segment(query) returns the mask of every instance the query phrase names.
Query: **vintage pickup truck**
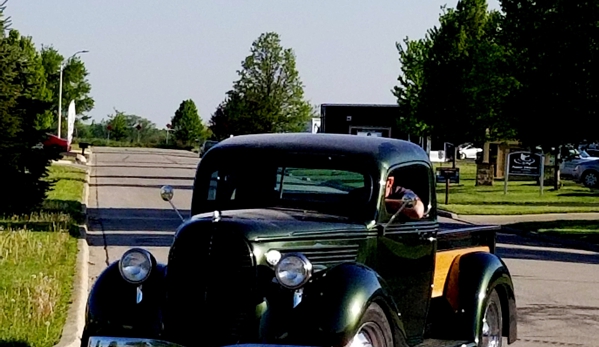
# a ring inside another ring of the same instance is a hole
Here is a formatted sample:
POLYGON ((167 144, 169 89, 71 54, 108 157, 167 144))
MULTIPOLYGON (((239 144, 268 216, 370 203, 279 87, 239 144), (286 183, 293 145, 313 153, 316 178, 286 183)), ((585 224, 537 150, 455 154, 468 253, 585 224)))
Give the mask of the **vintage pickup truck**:
MULTIPOLYGON (((510 344, 517 340, 516 305, 512 280, 506 265, 494 252, 497 227, 462 224, 438 217, 433 168, 426 153, 414 143, 394 139, 349 135, 307 134, 258 134, 229 138, 210 149, 199 163, 195 177, 190 215, 176 231, 166 264, 161 264, 146 250, 134 247, 106 269, 96 281, 89 295, 82 347, 175 346, 277 345, 350 347, 433 346, 501 346, 504 339, 510 344), (396 204, 388 204, 387 187, 390 176, 395 184, 409 189, 396 204), (424 213, 414 219, 403 212, 424 205, 424 213)), ((162 199, 169 202, 173 195, 172 187, 164 186, 161 192, 162 199)))

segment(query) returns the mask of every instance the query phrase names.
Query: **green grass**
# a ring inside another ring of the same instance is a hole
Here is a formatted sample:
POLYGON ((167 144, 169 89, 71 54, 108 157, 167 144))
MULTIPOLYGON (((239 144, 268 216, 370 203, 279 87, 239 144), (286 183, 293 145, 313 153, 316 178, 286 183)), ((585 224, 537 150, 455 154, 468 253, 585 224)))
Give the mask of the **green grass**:
POLYGON ((599 221, 595 220, 555 220, 557 221, 517 223, 507 225, 513 228, 538 232, 544 234, 575 240, 583 241, 599 245, 599 221))
POLYGON ((50 168, 50 179, 56 182, 41 211, 25 216, 4 217, 0 221, 0 345, 15 346, 48 347, 58 344, 65 321, 71 294, 77 254, 77 240, 73 235, 82 216, 80 211, 85 177, 85 172, 75 168, 55 165, 50 168))
MULTIPOLYGON (((563 188, 554 191, 551 187, 545 187, 541 196, 539 186, 533 181, 510 181, 508 185, 508 191, 505 195, 503 181, 495 181, 493 186, 475 186, 476 164, 467 162, 459 162, 456 166, 460 168, 460 185, 450 185, 448 205, 445 205, 445 184, 437 184, 437 197, 440 208, 454 213, 468 215, 479 214, 493 215, 497 214, 503 215, 579 212, 599 212, 599 194, 571 181, 563 181, 563 188)), ((446 162, 443 166, 449 166, 446 162)))

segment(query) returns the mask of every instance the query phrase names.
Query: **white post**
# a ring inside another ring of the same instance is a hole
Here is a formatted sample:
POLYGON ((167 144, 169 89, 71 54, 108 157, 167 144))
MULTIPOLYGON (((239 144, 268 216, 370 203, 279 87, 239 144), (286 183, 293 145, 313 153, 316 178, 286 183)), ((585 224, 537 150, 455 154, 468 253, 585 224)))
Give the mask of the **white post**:
POLYGON ((59 87, 59 91, 58 112, 58 128, 57 135, 60 139, 61 135, 61 120, 62 116, 61 111, 62 91, 63 70, 64 66, 63 62, 62 61, 60 67, 59 87))
POLYGON ((504 168, 505 166, 504 177, 504 195, 507 195, 508 182, 509 176, 509 161, 510 153, 507 153, 505 157, 505 163, 504 168))
POLYGON ((541 169, 540 176, 540 193, 541 197, 543 195, 544 185, 544 180, 545 174, 544 176, 545 166, 544 168, 545 155, 542 155, 541 158, 541 164, 540 171, 541 169))

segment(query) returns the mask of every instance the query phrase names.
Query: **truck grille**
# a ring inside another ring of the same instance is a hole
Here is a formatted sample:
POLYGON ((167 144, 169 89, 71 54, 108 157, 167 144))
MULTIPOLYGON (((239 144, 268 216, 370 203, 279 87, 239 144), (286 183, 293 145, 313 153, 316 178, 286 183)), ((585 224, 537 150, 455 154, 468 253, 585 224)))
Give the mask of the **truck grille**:
POLYGON ((301 253, 309 259, 312 264, 317 265, 333 265, 346 262, 354 262, 357 260, 358 252, 358 244, 354 245, 343 245, 317 246, 285 248, 278 249, 281 254, 292 253, 301 253))
POLYGON ((191 227, 199 230, 188 230, 179 234, 170 251, 167 273, 167 293, 168 309, 165 328, 171 338, 183 345, 192 346, 200 343, 204 346, 213 346, 239 343, 244 339, 244 331, 248 328, 249 307, 252 303, 251 298, 255 290, 256 275, 253 255, 246 240, 233 232, 222 230, 215 230, 212 225, 205 228, 191 227))

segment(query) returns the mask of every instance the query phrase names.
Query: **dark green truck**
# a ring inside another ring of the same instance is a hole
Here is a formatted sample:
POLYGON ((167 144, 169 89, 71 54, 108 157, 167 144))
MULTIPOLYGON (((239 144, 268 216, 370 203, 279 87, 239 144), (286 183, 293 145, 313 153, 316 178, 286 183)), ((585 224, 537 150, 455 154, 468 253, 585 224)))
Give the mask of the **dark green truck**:
MULTIPOLYGON (((413 143, 394 139, 331 134, 261 134, 234 137, 221 142, 210 150, 200 162, 196 174, 190 215, 175 232, 167 264, 159 264, 150 253, 140 248, 131 249, 103 272, 94 285, 88 299, 82 347, 169 346, 265 346, 269 345, 345 347, 438 346, 501 346, 503 336, 509 345, 517 340, 516 307, 512 280, 506 265, 495 253, 496 226, 472 226, 438 217, 433 168, 425 152, 413 143), (389 177, 412 192, 399 198, 400 204, 389 205, 386 188, 389 177), (408 218, 404 212, 420 203, 425 207, 421 218, 408 218)), ((161 191, 162 198, 170 202, 173 190, 167 185, 161 191)))

